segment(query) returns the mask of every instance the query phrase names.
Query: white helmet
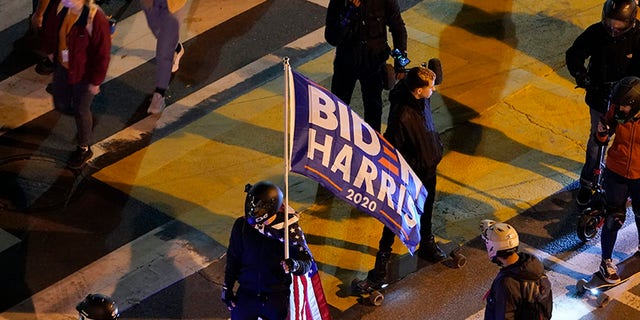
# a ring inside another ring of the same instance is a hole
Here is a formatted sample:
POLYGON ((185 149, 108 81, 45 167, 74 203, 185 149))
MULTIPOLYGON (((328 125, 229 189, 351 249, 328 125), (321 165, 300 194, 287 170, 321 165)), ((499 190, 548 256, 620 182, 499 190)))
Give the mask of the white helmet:
POLYGON ((491 220, 482 220, 481 223, 482 239, 484 240, 489 259, 494 261, 498 252, 517 248, 519 244, 519 239, 516 230, 511 225, 491 220))

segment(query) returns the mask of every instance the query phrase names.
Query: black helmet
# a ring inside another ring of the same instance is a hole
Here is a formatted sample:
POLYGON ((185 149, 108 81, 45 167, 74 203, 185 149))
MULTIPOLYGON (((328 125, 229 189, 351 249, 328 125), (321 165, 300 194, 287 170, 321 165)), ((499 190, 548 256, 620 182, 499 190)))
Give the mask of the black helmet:
POLYGON ((640 78, 633 76, 629 76, 620 80, 614 87, 612 95, 612 103, 618 106, 631 106, 631 109, 629 113, 622 112, 618 109, 616 109, 616 119, 620 122, 624 122, 633 118, 640 110, 640 78))
POLYGON ((248 184, 244 187, 247 194, 245 201, 245 217, 248 223, 252 225, 263 223, 272 216, 275 215, 282 205, 283 199, 283 193, 276 185, 268 181, 262 181, 252 185, 248 184))
POLYGON ((80 319, 107 320, 114 320, 119 318, 119 312, 116 303, 108 296, 100 294, 89 294, 84 300, 77 304, 76 308, 80 315, 80 319))
POLYGON ((607 0, 603 6, 602 17, 602 23, 609 34, 613 37, 619 36, 632 28, 635 24, 637 8, 636 0, 607 0), (617 20, 618 22, 612 21, 613 20, 617 20))

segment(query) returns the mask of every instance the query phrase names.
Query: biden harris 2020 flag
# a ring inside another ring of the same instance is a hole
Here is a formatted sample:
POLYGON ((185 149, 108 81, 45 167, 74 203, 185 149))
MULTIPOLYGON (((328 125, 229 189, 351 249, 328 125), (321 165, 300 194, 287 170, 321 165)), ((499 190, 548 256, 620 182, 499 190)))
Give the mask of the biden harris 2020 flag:
POLYGON ((338 197, 379 220, 396 234, 412 253, 420 242, 419 223, 427 195, 425 187, 397 150, 358 116, 350 107, 324 88, 289 68, 285 68, 287 75, 287 103, 290 109, 290 144, 290 170, 315 180, 338 197))

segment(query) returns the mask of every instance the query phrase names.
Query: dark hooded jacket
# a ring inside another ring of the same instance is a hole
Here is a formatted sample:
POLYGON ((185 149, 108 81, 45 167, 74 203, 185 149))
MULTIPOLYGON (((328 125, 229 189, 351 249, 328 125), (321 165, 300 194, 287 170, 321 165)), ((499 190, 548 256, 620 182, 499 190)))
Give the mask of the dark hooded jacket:
POLYGON ((521 315, 520 312, 528 299, 522 297, 527 294, 526 287, 525 287, 540 279, 539 293, 536 299, 541 302, 543 316, 539 319, 550 319, 553 305, 551 286, 549 279, 544 274, 544 268, 542 263, 534 256, 530 254, 521 252, 519 254, 519 260, 515 263, 506 267, 502 268, 493 282, 490 290, 487 294, 486 299, 485 319, 521 319, 525 320, 529 318, 521 315))
POLYGON ((640 21, 636 21, 634 27, 625 33, 614 38, 607 33, 601 22, 594 23, 578 36, 566 53, 566 61, 568 70, 573 77, 577 77, 581 74, 587 74, 592 84, 586 88, 585 100, 589 107, 602 113, 606 112, 608 104, 608 99, 613 83, 628 75, 640 76, 640 21), (588 66, 584 65, 588 60, 588 66))
MULTIPOLYGON (((262 233, 246 222, 245 217, 239 217, 233 225, 230 237, 225 270, 225 285, 232 288, 237 280, 239 284, 238 293, 252 295, 289 294, 289 287, 291 283, 291 276, 285 273, 279 262, 284 259, 284 245, 279 239, 281 231, 270 229, 265 229, 269 236, 262 233)), ((295 260, 299 267, 293 274, 300 275, 310 271, 312 256, 303 242, 304 237, 301 229, 296 225, 290 225, 290 257, 295 260)), ((277 222, 283 219, 283 213, 279 212, 277 222)))
POLYGON ((383 137, 396 148, 414 171, 422 180, 435 176, 437 164, 441 161, 443 153, 443 147, 433 120, 429 99, 415 99, 406 83, 402 79, 390 92, 389 99, 391 104, 388 120, 388 126, 383 137))
POLYGON ((329 44, 336 47, 336 62, 340 65, 349 65, 358 66, 363 65, 376 66, 383 63, 388 59, 390 50, 387 40, 387 28, 391 33, 394 47, 403 52, 407 51, 407 33, 397 0, 373 0, 361 1, 360 6, 356 8, 346 0, 331 0, 328 6, 326 20, 325 38, 329 44))

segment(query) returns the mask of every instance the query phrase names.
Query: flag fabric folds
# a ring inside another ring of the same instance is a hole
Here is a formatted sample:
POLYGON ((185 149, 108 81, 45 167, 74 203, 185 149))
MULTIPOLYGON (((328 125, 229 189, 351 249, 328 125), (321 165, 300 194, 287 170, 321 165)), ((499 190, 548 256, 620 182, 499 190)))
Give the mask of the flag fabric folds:
MULTIPOLYGON (((323 290, 316 263, 312 257, 312 264, 309 272, 302 275, 296 275, 292 274, 292 282, 290 287, 289 320, 329 320, 331 319, 327 302, 323 290)), ((303 232, 298 223, 299 219, 299 215, 293 208, 288 207, 288 231, 289 238, 293 247, 305 250, 312 256, 311 251, 309 249, 303 232)), ((275 221, 269 225, 256 225, 255 228, 265 236, 284 242, 284 210, 280 210, 277 215, 275 221)))
POLYGON ((420 220, 427 194, 425 187, 397 150, 358 116, 352 109, 329 91, 288 67, 288 78, 290 117, 290 170, 313 179, 341 199, 376 218, 392 230, 413 254, 420 241, 420 220))

